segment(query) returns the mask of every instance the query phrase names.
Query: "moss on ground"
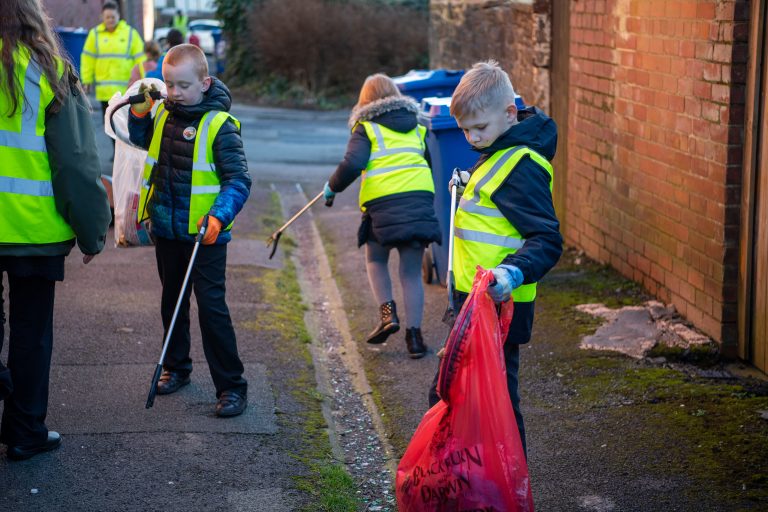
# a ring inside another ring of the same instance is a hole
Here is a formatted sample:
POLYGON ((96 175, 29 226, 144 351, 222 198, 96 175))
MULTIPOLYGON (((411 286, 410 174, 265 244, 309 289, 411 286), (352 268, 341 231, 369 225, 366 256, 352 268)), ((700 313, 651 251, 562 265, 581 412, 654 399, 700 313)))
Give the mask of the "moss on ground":
MULTIPOLYGON (((662 346, 651 353, 651 357, 664 356, 667 360, 684 361, 697 365, 656 366, 646 361, 638 361, 613 353, 578 350, 578 337, 591 332, 603 322, 573 310, 574 305, 599 301, 613 307, 640 303, 648 299, 638 287, 611 270, 587 261, 577 266, 571 253, 548 277, 542 286, 541 303, 544 309, 537 322, 559 322, 569 333, 557 347, 558 357, 539 361, 540 366, 561 377, 562 387, 576 391, 567 403, 575 413, 599 409, 601 415, 616 424, 631 425, 623 435, 634 437, 633 445, 646 451, 666 454, 657 461, 657 470, 689 478, 701 485, 716 485, 719 493, 729 500, 747 500, 757 503, 768 503, 768 423, 759 413, 768 410, 768 384, 753 381, 708 379, 698 376, 697 367, 717 364, 717 353, 709 346, 686 350, 662 346)), ((691 493, 696 493, 696 485, 690 485, 691 493)))
MULTIPOLYGON (((301 442, 296 445, 292 456, 303 463, 309 470, 309 474, 295 477, 297 488, 313 497, 313 504, 307 507, 305 511, 350 512, 361 509, 355 483, 344 467, 333 459, 328 432, 328 427, 322 412, 323 396, 318 392, 312 357, 308 345, 312 341, 303 319, 307 308, 303 302, 295 267, 290 257, 290 248, 295 246, 290 238, 284 237, 281 241, 281 247, 285 252, 285 266, 281 270, 264 269, 249 281, 258 287, 261 302, 265 307, 256 320, 246 323, 243 327, 263 331, 272 331, 279 341, 274 348, 286 359, 304 362, 288 379, 286 375, 275 376, 287 384, 292 396, 301 406, 297 414, 278 416, 281 426, 293 429, 297 420, 301 425, 301 442)), ((261 218, 261 230, 271 233, 281 224, 279 196, 273 192, 270 207, 270 213, 261 218)))

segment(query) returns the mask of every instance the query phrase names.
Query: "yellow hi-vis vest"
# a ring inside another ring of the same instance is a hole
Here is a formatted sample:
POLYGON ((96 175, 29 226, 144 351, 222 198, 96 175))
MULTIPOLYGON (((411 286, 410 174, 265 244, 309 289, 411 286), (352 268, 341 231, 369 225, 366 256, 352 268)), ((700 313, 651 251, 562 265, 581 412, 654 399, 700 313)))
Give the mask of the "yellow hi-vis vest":
POLYGON ((103 23, 92 29, 87 36, 81 56, 81 79, 86 86, 95 83, 95 93, 97 101, 108 101, 117 92, 123 92, 128 84, 133 66, 144 61, 146 57, 143 48, 144 44, 139 33, 122 19, 113 32, 107 31, 103 23))
MULTIPOLYGON (((45 111, 54 98, 54 93, 40 66, 31 58, 29 50, 21 45, 14 51, 15 71, 23 90, 18 91, 18 106, 13 116, 9 117, 11 102, 6 93, 0 95, 0 176, 0 244, 14 244, 33 245, 62 243, 76 238, 74 232, 57 210, 53 194, 52 177, 45 140, 45 111)), ((63 63, 59 62, 59 75, 63 74, 64 68, 63 63)))
MULTIPOLYGON (((212 148, 216 135, 226 121, 231 118, 239 129, 241 123, 227 112, 211 111, 203 115, 196 130, 193 152, 193 161, 190 204, 188 224, 188 233, 197 234, 197 220, 208 213, 220 191, 220 182, 214 162, 212 148)), ((145 162, 142 186, 137 214, 139 223, 149 219, 147 208, 152 196, 153 186, 151 182, 152 172, 158 160, 163 131, 168 112, 162 103, 158 106, 154 120, 154 130, 145 162)), ((230 230, 234 223, 230 223, 224 230, 230 230)))
POLYGON ((360 210, 365 211, 365 204, 374 199, 394 194, 416 191, 426 191, 434 193, 434 184, 429 166, 424 158, 426 130, 420 126, 406 133, 397 132, 379 124, 364 120, 362 124, 371 143, 371 154, 366 167, 362 174, 362 181, 359 197, 360 210))
MULTIPOLYGON (((494 192, 499 188, 521 159, 527 155, 550 174, 550 193, 552 189, 553 170, 550 163, 543 157, 526 146, 515 146, 495 153, 478 168, 472 175, 461 198, 455 217, 454 252, 454 272, 457 290, 466 293, 471 291, 477 265, 487 268, 492 268, 500 264, 507 255, 514 253, 522 247, 525 241, 519 232, 504 216, 491 199, 494 192)), ((515 302, 532 302, 536 296, 536 283, 529 283, 514 289, 512 295, 515 302)))

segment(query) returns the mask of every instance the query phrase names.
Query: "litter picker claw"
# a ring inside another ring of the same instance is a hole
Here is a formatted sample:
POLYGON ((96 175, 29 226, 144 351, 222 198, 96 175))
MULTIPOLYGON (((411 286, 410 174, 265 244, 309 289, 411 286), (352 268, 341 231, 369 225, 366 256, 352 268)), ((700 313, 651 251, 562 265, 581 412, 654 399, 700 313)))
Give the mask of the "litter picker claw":
MULTIPOLYGON (((320 192, 304 206, 280 228, 270 235, 266 243, 267 247, 273 246, 268 259, 272 259, 276 252, 280 238, 285 230, 321 198, 324 196, 324 192, 320 192)), ((333 206, 334 198, 326 200, 325 206, 329 207, 333 206)))

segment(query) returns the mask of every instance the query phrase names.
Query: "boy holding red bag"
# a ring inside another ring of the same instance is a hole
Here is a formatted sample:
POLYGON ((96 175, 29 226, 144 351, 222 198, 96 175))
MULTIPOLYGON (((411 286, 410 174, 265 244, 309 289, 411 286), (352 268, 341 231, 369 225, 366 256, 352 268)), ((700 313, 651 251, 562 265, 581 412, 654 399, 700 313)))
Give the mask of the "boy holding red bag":
MULTIPOLYGON (((550 161, 554 156, 557 143, 557 128, 555 122, 534 106, 519 111, 515 104, 515 92, 508 75, 493 61, 476 63, 463 77, 453 95, 450 110, 468 141, 481 156, 469 173, 455 217, 454 251, 455 303, 459 309, 471 291, 477 265, 492 270, 496 282, 487 288, 490 296, 497 304, 514 298, 514 312, 504 346, 507 384, 524 451, 527 446, 518 390, 519 346, 530 340, 533 321, 537 282, 555 265, 562 253, 562 240, 552 198, 553 171, 550 161)), ((439 401, 436 375, 429 397, 431 407, 439 401)))

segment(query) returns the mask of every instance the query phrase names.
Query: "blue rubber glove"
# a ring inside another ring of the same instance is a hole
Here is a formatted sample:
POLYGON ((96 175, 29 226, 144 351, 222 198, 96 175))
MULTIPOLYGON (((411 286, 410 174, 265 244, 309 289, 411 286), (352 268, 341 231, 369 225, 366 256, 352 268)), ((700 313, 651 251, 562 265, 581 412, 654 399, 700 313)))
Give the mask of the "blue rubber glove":
POLYGON ((497 303, 507 302, 510 299, 512 291, 521 285, 524 279, 522 272, 519 268, 513 265, 500 265, 492 270, 496 283, 488 287, 487 291, 492 300, 497 303))
POLYGON ((326 182, 324 186, 323 192, 324 198, 327 202, 331 200, 335 197, 336 193, 331 190, 329 184, 329 182, 326 182))

